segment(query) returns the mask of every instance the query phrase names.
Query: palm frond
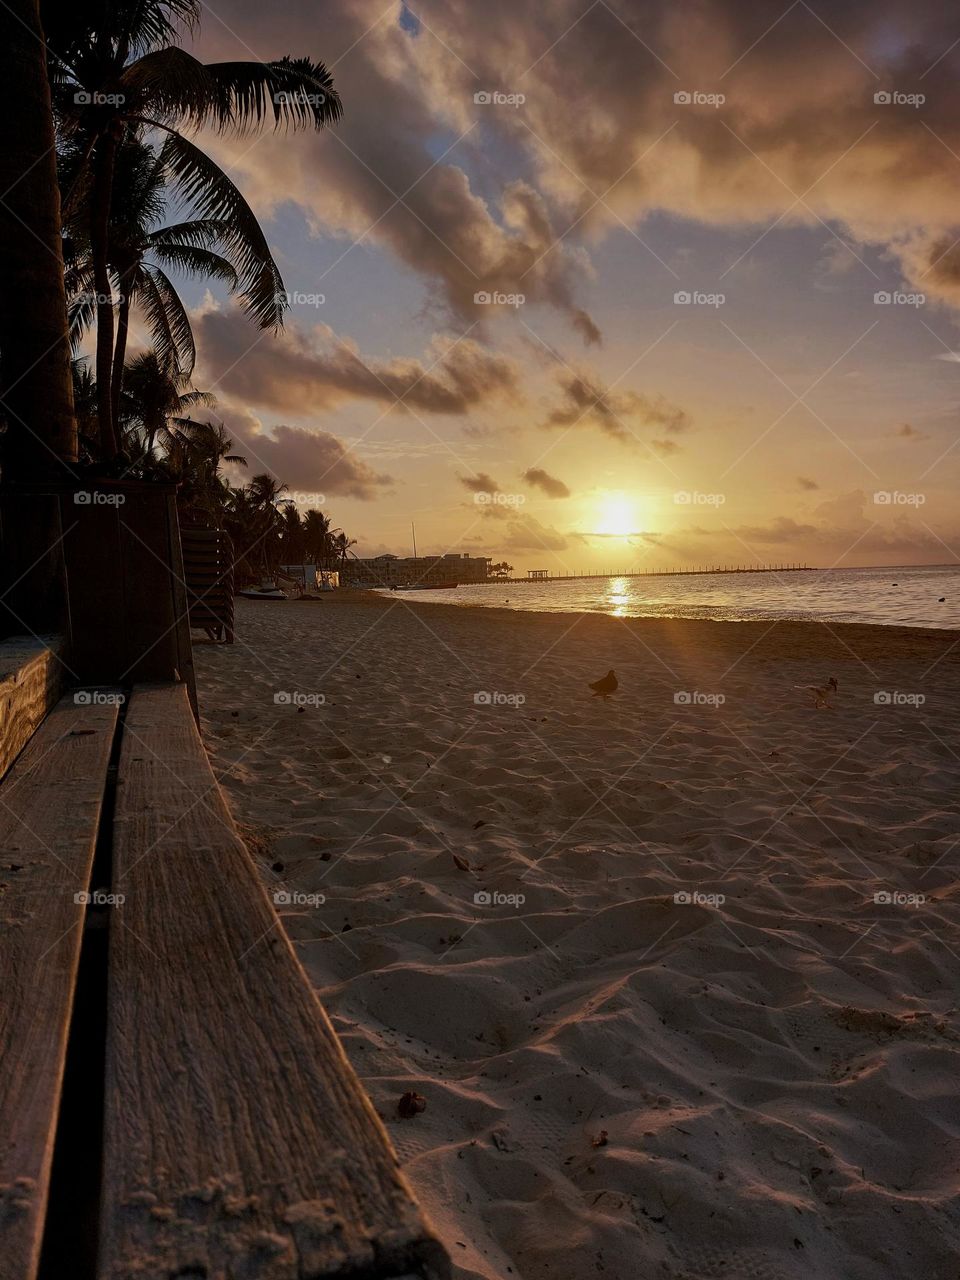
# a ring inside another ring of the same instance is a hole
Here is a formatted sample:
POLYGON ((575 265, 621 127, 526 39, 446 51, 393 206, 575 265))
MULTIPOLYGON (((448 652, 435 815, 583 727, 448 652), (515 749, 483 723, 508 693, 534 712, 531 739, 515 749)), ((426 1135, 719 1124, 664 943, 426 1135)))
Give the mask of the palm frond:
POLYGON ((272 114, 275 127, 312 128, 320 129, 337 122, 342 117, 342 105, 331 75, 323 63, 304 58, 284 58, 268 63, 239 62, 208 64, 207 69, 218 89, 217 114, 212 122, 223 132, 242 132, 251 127, 259 126, 272 114))
POLYGON ((225 225, 221 246, 237 272, 243 305, 262 329, 282 325, 283 313, 287 306, 283 281, 255 215, 239 190, 219 166, 197 147, 180 134, 169 132, 162 148, 162 153, 172 185, 180 198, 195 209, 202 219, 213 219, 225 225))
POLYGON ((141 287, 138 291, 137 300, 149 328, 158 360, 164 365, 170 364, 181 370, 192 371, 196 355, 189 318, 172 284, 159 267, 144 267, 141 287))
POLYGON ((220 255, 209 250, 183 244, 168 243, 164 245, 152 244, 152 256, 165 267, 175 269, 185 274, 211 277, 225 282, 233 292, 238 286, 237 273, 229 262, 220 255))

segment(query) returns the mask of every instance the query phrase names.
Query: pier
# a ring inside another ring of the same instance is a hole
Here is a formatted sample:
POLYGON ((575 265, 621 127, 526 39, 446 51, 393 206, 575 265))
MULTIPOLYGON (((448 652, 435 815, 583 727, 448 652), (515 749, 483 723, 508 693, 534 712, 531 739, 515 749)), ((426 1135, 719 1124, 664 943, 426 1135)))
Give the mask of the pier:
POLYGON ((702 566, 680 569, 615 570, 595 572, 582 572, 569 574, 551 573, 547 570, 530 570, 525 577, 491 577, 481 582, 469 585, 549 583, 616 578, 632 579, 650 577, 701 576, 727 574, 742 574, 814 571, 814 567, 803 564, 781 564, 777 565, 730 565, 702 566))

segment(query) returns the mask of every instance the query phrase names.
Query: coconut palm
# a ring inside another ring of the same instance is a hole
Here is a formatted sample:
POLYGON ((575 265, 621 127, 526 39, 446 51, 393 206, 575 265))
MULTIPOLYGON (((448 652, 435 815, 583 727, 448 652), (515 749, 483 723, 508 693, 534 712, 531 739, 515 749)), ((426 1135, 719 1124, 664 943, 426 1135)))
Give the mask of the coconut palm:
POLYGON ((176 431, 170 433, 163 452, 163 461, 170 474, 178 483, 178 506, 181 522, 209 527, 222 527, 231 489, 221 472, 221 466, 225 463, 247 467, 247 458, 233 452, 233 444, 220 422, 181 420, 176 431))
POLYGON ((330 554, 331 524, 331 519, 318 510, 310 508, 305 514, 303 523, 305 551, 314 565, 323 565, 328 559, 330 554))
POLYGON ((250 310, 263 326, 279 324, 282 313, 283 283, 255 216, 226 173, 180 130, 210 127, 222 134, 242 134, 273 117, 274 125, 321 128, 337 120, 342 110, 331 77, 322 63, 286 57, 270 63, 236 62, 204 65, 175 43, 183 31, 197 30, 202 0, 112 0, 108 3, 64 5, 53 0, 43 8, 56 110, 63 138, 76 154, 75 174, 66 197, 67 215, 73 217, 74 201, 85 201, 96 300, 98 405, 104 453, 112 458, 118 450, 112 391, 114 323, 109 257, 109 229, 118 151, 125 138, 154 130, 165 136, 160 153, 170 187, 199 217, 229 222, 234 234, 232 261, 238 268, 240 288, 250 310))
POLYGON ((286 503, 281 513, 282 527, 282 550, 283 562, 287 564, 303 564, 305 553, 305 536, 303 524, 299 511, 293 502, 286 503))
POLYGON ((140 456, 148 469, 154 458, 154 447, 158 439, 165 449, 170 445, 174 428, 189 429, 196 425, 188 417, 189 411, 200 406, 210 407, 216 404, 216 398, 209 393, 190 388, 187 374, 178 369, 171 356, 163 358, 153 349, 137 355, 125 368, 122 413, 125 428, 125 442, 131 457, 140 456))
MULTIPOLYGON (((158 358, 163 364, 171 360, 186 374, 192 372, 196 353, 190 318, 167 271, 221 280, 234 293, 239 287, 238 269, 220 250, 232 251, 234 238, 230 224, 222 219, 199 219, 156 227, 165 210, 166 173, 157 150, 135 140, 126 142, 118 151, 108 238, 108 262, 117 285, 117 326, 112 365, 112 415, 119 424, 123 372, 132 307, 138 307, 147 323, 158 358)), ((71 296, 71 329, 75 344, 96 315, 94 269, 81 207, 67 228, 75 254, 68 270, 68 286, 71 296)))
POLYGON ((0 114, 0 298, 0 349, 3 355, 0 406, 7 430, 4 445, 4 478, 36 481, 46 473, 63 476, 61 461, 75 462, 77 450, 67 329, 51 100, 37 0, 13 0, 0 6, 0 40, 4 55, 4 109, 0 114))
POLYGON ((333 540, 333 551, 336 563, 338 563, 341 570, 343 569, 347 556, 350 547, 356 545, 357 540, 349 538, 343 531, 338 531, 333 540))

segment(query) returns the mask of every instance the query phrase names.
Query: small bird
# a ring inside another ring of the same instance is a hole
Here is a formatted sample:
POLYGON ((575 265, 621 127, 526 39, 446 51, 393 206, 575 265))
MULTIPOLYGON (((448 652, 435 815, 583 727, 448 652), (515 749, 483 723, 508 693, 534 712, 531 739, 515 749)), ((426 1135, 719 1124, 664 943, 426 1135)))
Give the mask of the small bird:
POLYGON ((829 707, 830 704, 828 700, 831 693, 836 693, 838 690, 838 682, 834 677, 830 677, 825 686, 802 686, 796 685, 795 688, 806 692, 810 692, 814 697, 816 708, 829 707))
POLYGON ((618 681, 615 673, 612 668, 604 677, 595 682, 590 683, 589 686, 594 692, 593 696, 605 699, 617 690, 618 686, 618 681))

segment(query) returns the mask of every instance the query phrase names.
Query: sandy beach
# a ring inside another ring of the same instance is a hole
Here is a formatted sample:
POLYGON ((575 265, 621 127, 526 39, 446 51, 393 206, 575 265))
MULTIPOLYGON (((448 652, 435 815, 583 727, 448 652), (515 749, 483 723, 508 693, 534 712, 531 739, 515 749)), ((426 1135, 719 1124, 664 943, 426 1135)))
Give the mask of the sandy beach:
POLYGON ((238 604, 236 645, 196 648, 205 743, 293 942, 394 1142, 406 1174, 453 1256, 457 1280, 581 1280, 599 1276, 795 1280, 956 1279, 960 1246, 960 920, 957 869, 960 852, 960 634, 806 623, 697 623, 467 609, 344 593, 314 603, 238 604), (621 688, 605 702, 586 687, 613 667, 621 688), (833 675, 840 686, 824 708, 796 685, 822 685, 833 675), (425 1110, 403 1120, 396 1103, 410 1089, 424 1096, 425 1110))

